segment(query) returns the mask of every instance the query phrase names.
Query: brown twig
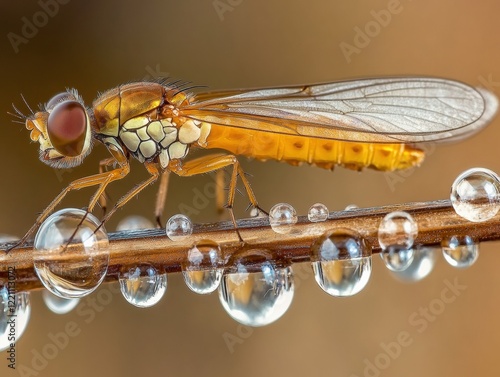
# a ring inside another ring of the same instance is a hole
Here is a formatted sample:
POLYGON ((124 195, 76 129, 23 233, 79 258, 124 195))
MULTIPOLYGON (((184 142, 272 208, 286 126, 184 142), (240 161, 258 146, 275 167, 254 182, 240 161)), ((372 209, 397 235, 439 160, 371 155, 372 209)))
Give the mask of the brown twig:
MULTIPOLYGON (((480 223, 472 223, 457 215, 448 200, 414 203, 336 212, 331 212, 327 221, 318 223, 311 223, 306 216, 302 216, 289 234, 277 234, 272 230, 266 217, 238 220, 238 226, 246 244, 242 246, 239 242, 231 222, 195 225, 193 235, 184 241, 170 241, 162 229, 156 229, 110 233, 110 260, 106 280, 111 281, 116 280, 121 267, 141 263, 149 263, 168 272, 178 272, 187 261, 187 251, 197 240, 208 239, 217 242, 221 247, 225 263, 228 267, 236 255, 243 250, 253 249, 268 250, 276 262, 282 264, 309 261, 311 244, 324 232, 339 227, 355 229, 363 236, 376 253, 380 250, 377 238, 378 227, 381 220, 387 213, 400 210, 409 212, 418 223, 419 232, 415 245, 438 245, 443 240, 455 235, 468 235, 476 242, 481 242, 500 239, 500 214, 488 221, 480 223)), ((41 284, 33 270, 32 245, 28 245, 15 249, 8 254, 0 252, 0 282, 6 280, 8 267, 15 267, 17 280, 16 289, 20 291, 40 288, 41 284)), ((0 246, 3 251, 11 245, 7 243, 0 246)))

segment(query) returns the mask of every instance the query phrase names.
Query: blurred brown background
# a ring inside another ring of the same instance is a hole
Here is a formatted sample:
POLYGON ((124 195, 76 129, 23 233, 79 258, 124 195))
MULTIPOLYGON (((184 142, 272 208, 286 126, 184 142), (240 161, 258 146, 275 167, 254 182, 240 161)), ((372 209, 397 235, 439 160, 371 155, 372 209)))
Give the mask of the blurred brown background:
MULTIPOLYGON (((0 232, 22 236, 40 212, 70 180, 96 172, 98 161, 107 155, 102 147, 96 147, 83 166, 60 174, 38 161, 38 145, 30 144, 28 132, 7 115, 13 102, 24 111, 21 92, 33 107, 68 87, 77 88, 88 104, 98 93, 121 83, 165 74, 216 89, 312 83, 357 77, 411 74, 449 77, 477 85, 486 83, 500 95, 500 24, 498 20, 500 5, 497 1, 326 1, 253 1, 243 0, 191 1, 147 1, 70 2, 60 6, 38 31, 15 49, 7 37, 9 32, 22 36, 23 16, 30 20, 43 8, 35 1, 0 3, 0 82, 1 166, 2 170, 0 232), (356 47, 355 34, 369 26, 373 36, 356 47), (340 47, 342 43, 358 48, 347 58, 340 47), (377 14, 387 14, 392 9, 391 18, 376 22, 377 14)), ((500 286, 498 243, 482 245, 480 259, 470 270, 455 270, 440 259, 429 278, 411 285, 394 281, 377 256, 370 284, 358 296, 338 300, 323 293, 305 267, 291 309, 277 323, 250 332, 229 318, 220 306, 217 295, 201 298, 185 288, 181 276, 169 276, 168 292, 157 306, 143 311, 128 305, 118 293, 89 322, 75 311, 63 317, 46 310, 39 294, 34 294, 31 323, 18 344, 18 365, 32 366, 33 352, 41 352, 50 341, 48 334, 61 332, 69 321, 75 321, 82 330, 37 376, 130 376, 141 374, 226 376, 283 375, 394 376, 491 375, 498 369, 500 286), (467 288, 420 332, 409 321, 411 314, 439 299, 446 282, 456 280, 467 288), (402 331, 410 333, 412 341, 380 372, 365 370, 367 364, 386 352, 381 344, 395 342, 402 331)), ((264 209, 280 201, 292 203, 302 215, 313 202, 323 202, 333 211, 354 203, 361 207, 447 198, 454 178, 465 169, 479 165, 500 172, 499 152, 500 118, 486 130, 467 142, 440 147, 428 157, 422 168, 406 176, 390 176, 375 172, 359 173, 338 169, 333 173, 306 166, 299 168, 277 163, 244 162, 244 168, 253 175, 252 184, 264 209)), ((203 189, 211 177, 172 178, 165 218, 179 211, 179 204, 192 204, 195 188, 203 189)), ((123 209, 107 227, 111 231, 119 219, 131 213, 152 216, 155 188, 150 188, 123 209)), ((115 199, 147 175, 137 162, 130 177, 111 188, 110 195, 115 199)), ((62 206, 81 207, 86 206, 91 190, 71 194, 62 206)), ((213 202, 192 219, 196 221, 216 221, 213 202)), ((0 376, 16 375, 1 357, 0 376)), ((239 200, 241 217, 246 201, 239 200)))

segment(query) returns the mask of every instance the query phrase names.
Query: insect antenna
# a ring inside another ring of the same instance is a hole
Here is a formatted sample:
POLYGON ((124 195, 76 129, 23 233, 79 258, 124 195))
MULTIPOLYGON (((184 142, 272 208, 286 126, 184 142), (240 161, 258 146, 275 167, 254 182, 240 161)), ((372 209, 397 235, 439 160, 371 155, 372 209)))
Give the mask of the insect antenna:
POLYGON ((28 109, 30 110, 31 115, 34 115, 35 114, 33 110, 31 108, 23 95, 24 94, 20 94, 22 99, 23 99, 23 101, 28 109))
POLYGON ((17 123, 24 124, 28 116, 24 115, 13 103, 12 105, 14 112, 15 113, 9 112, 6 113, 18 119, 14 119, 13 122, 17 123))
MULTIPOLYGON (((7 113, 15 118, 17 118, 17 120, 13 120, 13 122, 17 123, 24 124, 25 122, 29 117, 28 115, 26 115, 16 107, 14 103, 12 103, 12 105, 14 112, 7 112, 7 113)), ((32 109, 29 105, 24 96, 21 93, 21 97, 24 103, 30 112, 31 117, 32 116, 34 116, 34 112, 32 109)))

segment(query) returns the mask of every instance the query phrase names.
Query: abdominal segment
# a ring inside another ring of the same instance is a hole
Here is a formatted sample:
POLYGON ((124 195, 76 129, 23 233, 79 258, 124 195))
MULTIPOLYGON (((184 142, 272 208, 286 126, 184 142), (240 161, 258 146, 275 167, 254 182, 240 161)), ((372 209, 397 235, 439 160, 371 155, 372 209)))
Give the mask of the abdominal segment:
POLYGON ((417 148, 404 144, 362 143, 341 141, 300 136, 278 134, 256 130, 242 129, 224 126, 211 125, 209 134, 203 147, 208 148, 219 148, 227 150, 236 155, 242 155, 262 160, 274 160, 287 162, 294 165, 298 165, 305 162, 326 169, 333 169, 336 165, 355 170, 360 170, 368 168, 384 171, 400 170, 420 165, 424 157, 424 152, 417 148))

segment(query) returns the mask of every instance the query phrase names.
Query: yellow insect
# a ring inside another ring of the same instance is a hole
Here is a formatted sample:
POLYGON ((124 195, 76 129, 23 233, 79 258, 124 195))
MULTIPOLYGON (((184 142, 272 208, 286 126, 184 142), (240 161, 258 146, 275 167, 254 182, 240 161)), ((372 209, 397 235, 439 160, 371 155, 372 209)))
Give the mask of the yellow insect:
MULTIPOLYGON (((242 181, 252 206, 258 207, 257 201, 236 157, 241 155, 262 160, 272 159, 293 164, 308 163, 330 170, 337 164, 357 171, 368 167, 386 172, 420 165, 425 153, 416 147, 415 143, 453 141, 472 135, 487 124, 496 113, 498 104, 495 96, 486 90, 472 87, 456 81, 436 78, 404 77, 366 79, 322 84, 277 88, 224 91, 195 94, 188 93, 183 83, 141 82, 122 85, 99 95, 90 109, 86 107, 75 89, 54 96, 40 111, 26 117, 16 109, 17 115, 25 121, 32 140, 40 143, 40 160, 56 169, 78 166, 90 152, 95 140, 105 145, 112 156, 100 163, 100 173, 73 181, 46 208, 20 243, 24 243, 69 191, 91 186, 98 187, 89 204, 88 211, 92 211, 109 183, 121 179, 129 173, 129 160, 132 155, 145 165, 151 177, 123 196, 103 219, 103 223, 118 209, 159 177, 162 172, 188 176, 209 172, 233 166, 227 203, 234 222, 232 210, 238 175, 242 181), (188 161, 184 161, 193 148, 221 148, 231 153, 210 155, 188 161), (113 170, 105 171, 105 166, 116 166, 113 170)), ((158 219, 163 209, 161 199, 155 211, 158 219)), ((162 180, 161 191, 165 191, 166 179, 162 180)))

